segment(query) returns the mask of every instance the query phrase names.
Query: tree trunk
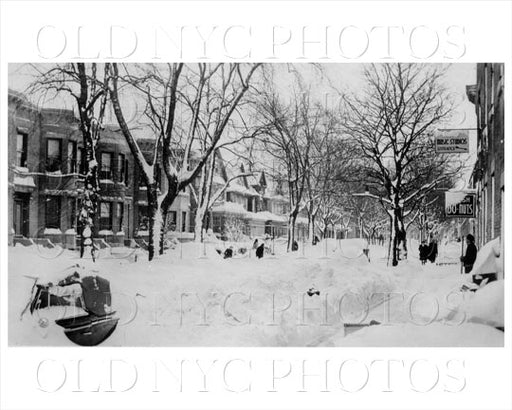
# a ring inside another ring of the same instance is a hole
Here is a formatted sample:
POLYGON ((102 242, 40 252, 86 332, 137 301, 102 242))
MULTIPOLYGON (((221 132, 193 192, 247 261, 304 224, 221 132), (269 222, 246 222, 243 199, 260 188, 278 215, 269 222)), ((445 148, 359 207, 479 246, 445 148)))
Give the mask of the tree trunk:
POLYGON ((159 201, 157 197, 158 208, 160 211, 161 218, 161 222, 158 227, 159 231, 159 238, 158 246, 160 256, 164 253, 164 240, 166 229, 165 222, 170 208, 179 194, 177 190, 177 179, 171 179, 167 193, 162 198, 161 196, 159 201))
POLYGON ((203 242, 203 231, 205 216, 206 215, 205 210, 203 207, 198 207, 197 210, 195 218, 194 237, 195 242, 203 242))
POLYGON ((315 231, 314 226, 315 228, 315 215, 308 215, 308 238, 312 245, 313 244, 314 244, 315 231))
POLYGON ((85 248, 90 248, 90 250, 93 261, 95 261, 95 252, 93 240, 94 234, 94 222, 98 201, 98 181, 97 177, 98 167, 95 157, 95 149, 92 147, 92 140, 87 143, 91 144, 88 148, 87 153, 87 168, 84 183, 84 190, 82 196, 81 207, 79 219, 81 233, 80 257, 82 258, 85 252, 85 248))
POLYGON ((403 220, 403 209, 396 203, 391 217, 391 238, 392 250, 392 266, 397 266, 399 261, 407 258, 406 232, 405 227, 403 220))
POLYGON ((290 214, 288 224, 288 236, 287 251, 290 252, 292 248, 292 245, 295 240, 295 229, 296 219, 299 211, 295 210, 290 214))
POLYGON ((147 188, 147 194, 149 213, 149 224, 148 253, 148 260, 151 261, 154 257, 155 253, 155 249, 159 249, 162 225, 162 214, 161 209, 158 202, 158 194, 156 184, 152 182, 147 188))

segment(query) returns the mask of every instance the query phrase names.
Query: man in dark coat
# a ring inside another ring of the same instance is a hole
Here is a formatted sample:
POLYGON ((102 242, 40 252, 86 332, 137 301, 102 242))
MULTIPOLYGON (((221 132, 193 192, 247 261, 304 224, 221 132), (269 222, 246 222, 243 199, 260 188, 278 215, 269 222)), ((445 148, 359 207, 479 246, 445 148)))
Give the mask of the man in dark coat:
POLYGON ((465 273, 469 273, 472 271, 474 263, 476 259, 477 255, 477 249, 475 243, 475 239, 473 235, 469 234, 466 236, 467 242, 466 254, 462 258, 461 256, 461 261, 464 265, 465 273))
POLYGON ((435 238, 431 238, 431 241, 429 245, 428 246, 428 254, 427 258, 431 263, 435 263, 438 253, 438 246, 437 242, 435 238))
POLYGON ((419 254, 420 260, 422 264, 425 264, 429 253, 429 247, 426 242, 427 241, 423 240, 420 245, 419 248, 419 254))

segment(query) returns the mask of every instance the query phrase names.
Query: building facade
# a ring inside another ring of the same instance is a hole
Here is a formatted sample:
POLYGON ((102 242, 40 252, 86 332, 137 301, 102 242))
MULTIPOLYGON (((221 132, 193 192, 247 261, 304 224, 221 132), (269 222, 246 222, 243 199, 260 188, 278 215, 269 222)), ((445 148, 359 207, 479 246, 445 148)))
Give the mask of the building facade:
MULTIPOLYGON (((80 201, 84 178, 84 156, 82 135, 79 129, 79 123, 72 110, 42 108, 34 105, 21 93, 9 89, 8 100, 8 199, 9 237, 12 242, 24 238, 48 238, 55 242, 66 241, 67 247, 76 247, 80 201)), ((94 235, 111 243, 123 244, 127 239, 139 236, 143 238, 147 231, 147 200, 144 186, 140 184, 140 173, 136 166, 125 138, 115 127, 105 126, 97 148, 97 157, 99 168, 99 178, 100 197, 94 225, 96 229, 94 235)), ((171 231, 190 232, 190 204, 188 194, 183 192, 175 202, 170 210, 171 231)))
MULTIPOLYGON (((78 227, 78 211, 80 207, 80 194, 83 190, 84 172, 84 155, 83 144, 78 122, 71 110, 40 108, 30 103, 23 94, 9 90, 8 99, 8 159, 9 163, 8 180, 10 235, 16 238, 36 238, 51 236, 55 239, 60 235, 76 236, 78 227)), ((120 134, 108 127, 102 133, 102 137, 98 149, 100 196, 99 208, 96 216, 97 236, 114 236, 120 242, 133 234, 133 226, 130 222, 133 214, 132 202, 133 198, 133 162, 128 146, 120 134)))
POLYGON ((474 228, 477 244, 481 246, 492 239, 503 236, 504 230, 503 218, 504 212, 504 186, 505 182, 504 169, 504 141, 505 137, 504 128, 504 63, 477 63, 477 83, 466 87, 467 97, 474 104, 477 118, 477 158, 471 179, 471 183, 477 194, 477 214, 474 228))

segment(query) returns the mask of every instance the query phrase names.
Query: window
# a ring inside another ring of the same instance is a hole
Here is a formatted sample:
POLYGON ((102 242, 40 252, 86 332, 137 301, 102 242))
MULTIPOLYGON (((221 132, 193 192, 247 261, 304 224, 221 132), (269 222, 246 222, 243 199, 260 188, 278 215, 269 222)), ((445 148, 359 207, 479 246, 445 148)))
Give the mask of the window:
POLYGON ((112 178, 112 167, 113 153, 109 152, 102 152, 101 154, 101 158, 100 179, 103 180, 111 180, 112 178))
POLYGON ((128 171, 129 169, 129 163, 127 159, 125 159, 124 172, 124 180, 126 185, 129 185, 128 171))
POLYGON ((253 210, 253 199, 252 197, 248 197, 247 200, 247 210, 250 212, 254 211, 253 210))
POLYGON ((68 208, 67 206, 68 212, 68 224, 69 228, 74 229, 76 230, 77 226, 77 218, 78 216, 76 210, 76 199, 74 198, 69 198, 68 201, 68 208))
POLYGON ((491 106, 494 105, 494 101, 495 95, 494 93, 495 89, 495 80, 494 69, 493 65, 491 65, 489 66, 490 72, 490 104, 491 106))
POLYGON ((138 230, 141 231, 145 231, 149 230, 149 210, 148 206, 143 205, 139 205, 138 208, 138 230))
POLYGON ((100 205, 100 219, 99 224, 100 230, 112 230, 112 203, 108 202, 101 202, 100 205))
POLYGON ((144 172, 139 166, 138 169, 138 184, 139 190, 141 189, 145 189, 147 188, 144 180, 144 172))
POLYGON ((186 232, 187 221, 186 220, 187 214, 184 210, 184 212, 182 212, 182 222, 181 220, 182 226, 182 232, 186 232))
POLYGON ((122 202, 118 202, 116 205, 117 209, 116 213, 117 217, 117 230, 118 232, 123 231, 123 226, 124 220, 123 222, 124 216, 124 205, 122 202))
POLYGON ((494 238, 495 236, 495 194, 496 196, 495 188, 495 176, 496 175, 492 174, 491 179, 491 216, 490 214, 491 219, 490 238, 494 238))
POLYGON ((57 139, 47 139, 47 155, 46 170, 49 172, 55 172, 60 170, 61 165, 62 161, 61 146, 61 140, 57 139))
POLYGON ((27 144, 28 136, 26 133, 22 133, 18 132, 17 137, 16 154, 17 152, 16 161, 16 165, 20 167, 26 167, 27 165, 27 144))
POLYGON ((84 148, 78 148, 77 153, 77 164, 79 172, 81 175, 85 175, 85 163, 86 165, 85 158, 85 152, 84 148))
POLYGON ((67 156, 67 160, 68 172, 71 173, 76 173, 78 169, 77 165, 77 146, 76 142, 72 141, 68 142, 67 156))
POLYGON ((117 169, 117 178, 118 182, 123 183, 127 180, 125 172, 125 155, 123 154, 118 154, 117 169))
POLYGON ((231 192, 226 192, 226 200, 227 202, 231 202, 231 192))
POLYGON ((57 196, 48 196, 46 199, 46 207, 45 211, 46 217, 46 228, 55 228, 60 229, 61 209, 61 198, 57 196))
POLYGON ((169 211, 167 217, 166 225, 168 230, 172 231, 176 231, 177 221, 177 212, 175 211, 169 211))

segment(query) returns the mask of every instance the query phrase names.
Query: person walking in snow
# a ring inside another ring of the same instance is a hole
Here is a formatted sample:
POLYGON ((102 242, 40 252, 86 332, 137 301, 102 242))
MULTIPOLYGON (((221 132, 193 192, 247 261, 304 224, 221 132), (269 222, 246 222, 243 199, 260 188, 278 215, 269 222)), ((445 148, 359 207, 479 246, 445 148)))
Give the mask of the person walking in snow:
POLYGON ((428 255, 427 259, 432 263, 435 263, 438 253, 438 246, 437 241, 432 235, 430 243, 428 246, 428 255))
POLYGON ((422 240, 422 241, 419 247, 419 255, 422 266, 423 265, 426 263, 429 252, 429 247, 426 242, 426 240, 422 240))
POLYGON ((475 243, 475 237, 471 234, 466 235, 467 242, 467 246, 465 255, 461 257, 461 261, 464 266, 465 273, 469 273, 472 271, 474 263, 476 259, 477 255, 477 249, 475 243))

